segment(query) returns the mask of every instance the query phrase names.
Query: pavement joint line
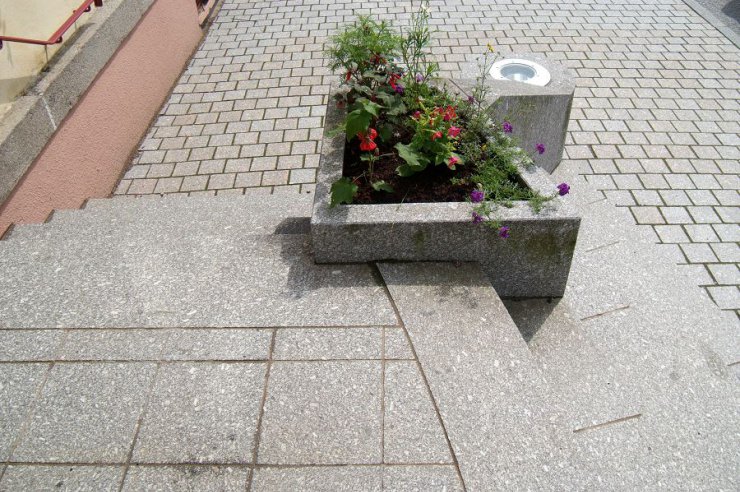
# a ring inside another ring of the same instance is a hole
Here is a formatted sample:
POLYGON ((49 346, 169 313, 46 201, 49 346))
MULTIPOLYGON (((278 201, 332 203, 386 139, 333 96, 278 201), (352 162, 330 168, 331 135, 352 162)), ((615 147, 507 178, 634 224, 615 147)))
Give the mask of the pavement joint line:
POLYGON ((603 197, 589 202, 588 201, 586 205, 591 205, 602 202, 607 201, 606 197, 603 197))
MULTIPOLYGON (((273 357, 276 341, 277 329, 274 329, 271 337, 271 341, 268 353, 268 358, 265 372, 263 393, 260 404, 259 413, 254 436, 254 441, 252 453, 252 465, 255 466, 258 460, 258 455, 260 443, 262 422, 263 419, 268 392, 269 378, 273 361, 273 357)), ((254 474, 253 471, 248 476, 246 490, 251 492, 254 474)))
POLYGON ((348 325, 344 326, 336 325, 330 325, 326 326, 314 325, 260 326, 219 326, 211 327, 207 326, 183 327, 176 326, 156 327, 127 327, 123 328, 115 327, 78 327, 72 328, 52 327, 36 328, 38 327, 24 328, 8 328, 0 327, 0 332, 7 331, 31 332, 34 331, 120 331, 122 332, 136 330, 222 330, 261 330, 284 329, 348 329, 391 328, 401 328, 401 325, 348 325))
MULTIPOLYGON (((80 359, 68 360, 64 359, 12 360, 1 360, 0 365, 13 364, 47 364, 51 363, 66 364, 74 364, 93 363, 97 364, 108 363, 120 364, 150 362, 150 363, 173 364, 184 363, 195 364, 200 363, 223 364, 236 364, 240 363, 249 364, 263 364, 267 362, 268 358, 260 359, 160 359, 144 358, 122 359, 104 359, 106 358, 94 359, 80 359)), ((370 358, 366 357, 360 358, 345 357, 345 358, 334 357, 330 358, 309 359, 287 358, 275 358, 272 362, 300 362, 311 363, 334 362, 373 362, 382 361, 382 358, 370 358)), ((400 357, 386 358, 385 361, 409 361, 415 359, 400 357)))
POLYGON ((127 457, 118 491, 122 492, 130 466, 134 451, 142 424, 145 418, 152 398, 153 390, 157 381, 160 370, 161 363, 157 363, 154 374, 147 390, 145 401, 138 419, 137 420, 132 441, 127 457))
POLYGON ((739 361, 733 362, 729 364, 727 364, 727 367, 734 367, 732 366, 740 365, 740 359, 739 361))
POLYGON ((643 415, 640 413, 635 414, 623 417, 605 422, 593 425, 580 428, 573 430, 573 433, 579 433, 592 430, 596 430, 604 427, 623 422, 636 419, 641 417, 643 415))
POLYGON ((617 312, 623 310, 630 309, 630 304, 625 305, 610 309, 599 313, 582 318, 580 321, 586 321, 617 312))
POLYGON ((609 247, 620 243, 621 241, 622 240, 618 240, 598 246, 587 249, 583 252, 587 253, 595 251, 609 247))
POLYGON ((422 377, 426 389, 435 411, 439 423, 443 431, 456 471, 464 492, 466 492, 467 488, 459 464, 458 460, 443 419, 437 402, 431 390, 428 379, 419 359, 416 349, 400 314, 400 312, 380 270, 377 263, 372 263, 373 270, 382 281, 382 286, 387 296, 398 321, 403 331, 417 366, 417 368, 422 377))

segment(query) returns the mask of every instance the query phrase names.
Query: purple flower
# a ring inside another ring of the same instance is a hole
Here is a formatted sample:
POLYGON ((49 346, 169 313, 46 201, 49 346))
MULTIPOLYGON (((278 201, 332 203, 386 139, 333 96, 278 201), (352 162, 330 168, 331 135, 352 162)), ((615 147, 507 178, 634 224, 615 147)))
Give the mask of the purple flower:
POLYGON ((563 196, 569 193, 570 189, 569 185, 567 183, 563 182, 556 187, 559 191, 559 196, 563 196))
POLYGON ((415 78, 417 83, 421 83, 424 79, 424 78, 421 74, 417 74, 415 78))
POLYGON ((402 95, 403 94, 405 89, 403 85, 399 84, 396 84, 395 88, 394 88, 397 93, 402 95))
POLYGON ((541 143, 540 143, 536 145, 536 149, 539 154, 543 154, 545 151, 545 145, 541 143))
POLYGON ((480 190, 472 190, 470 194, 471 201, 474 203, 479 203, 483 201, 485 196, 485 195, 484 191, 480 190))
POLYGON ((477 212, 473 212, 472 215, 472 220, 474 224, 478 224, 482 222, 483 221, 483 217, 479 214, 477 212))
POLYGON ((504 121, 502 125, 503 132, 506 133, 512 133, 513 129, 513 127, 510 122, 506 121, 504 121))
POLYGON ((468 99, 468 103, 473 104, 475 101, 475 97, 471 95, 469 97, 468 95, 467 101, 468 99))
POLYGON ((509 237, 509 232, 510 228, 507 226, 503 226, 498 229, 498 234, 501 238, 505 239, 509 237))

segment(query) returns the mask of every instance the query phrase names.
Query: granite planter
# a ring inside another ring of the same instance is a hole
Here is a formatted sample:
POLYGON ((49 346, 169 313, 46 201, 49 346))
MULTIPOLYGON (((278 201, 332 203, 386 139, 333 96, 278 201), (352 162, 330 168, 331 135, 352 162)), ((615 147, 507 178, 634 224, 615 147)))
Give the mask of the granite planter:
MULTIPOLYGON (((311 223, 311 235, 316 263, 348 263, 390 260, 409 261, 477 261, 481 263, 500 297, 561 297, 565 289, 581 219, 568 204, 566 199, 559 197, 549 202, 541 212, 535 214, 527 202, 514 202, 511 208, 499 207, 497 215, 503 224, 511 227, 511 238, 500 239, 495 230, 471 221, 472 203, 459 202, 384 204, 373 205, 363 204, 340 205, 329 208, 331 184, 342 176, 345 135, 329 136, 328 132, 342 121, 346 110, 337 108, 331 96, 327 109, 325 128, 311 223)), ((520 168, 523 183, 545 195, 553 195, 557 185, 541 167, 520 168)))

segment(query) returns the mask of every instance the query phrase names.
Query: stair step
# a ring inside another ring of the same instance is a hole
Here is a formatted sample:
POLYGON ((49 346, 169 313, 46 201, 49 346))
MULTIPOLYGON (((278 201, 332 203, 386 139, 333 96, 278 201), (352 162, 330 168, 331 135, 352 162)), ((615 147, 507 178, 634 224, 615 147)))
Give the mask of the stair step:
POLYGON ((369 265, 316 265, 310 254, 310 241, 306 235, 238 235, 229 230, 214 234, 152 234, 144 228, 134 233, 115 232, 106 236, 92 236, 84 241, 74 238, 45 241, 9 243, 0 258, 0 328, 253 327, 293 326, 390 325, 396 322, 392 308, 369 265))
POLYGON ((471 490, 506 489, 527 490, 540 488, 547 474, 542 469, 542 463, 557 462, 553 457, 561 451, 550 436, 552 412, 546 401, 549 396, 541 371, 502 302, 478 265, 469 263, 458 266, 448 263, 382 263, 378 266, 406 328, 439 410, 467 486, 471 490))
POLYGON ((84 238, 88 241, 91 237, 106 236, 121 233, 134 234, 138 231, 146 230, 151 234, 160 236, 164 234, 214 234, 221 231, 233 229, 244 235, 307 233, 312 201, 311 195, 295 196, 289 200, 275 196, 267 196, 258 201, 251 197, 188 197, 176 200, 172 199, 112 200, 116 205, 79 210, 58 210, 47 224, 20 225, 13 230, 8 238, 9 242, 28 242, 64 238, 84 238))

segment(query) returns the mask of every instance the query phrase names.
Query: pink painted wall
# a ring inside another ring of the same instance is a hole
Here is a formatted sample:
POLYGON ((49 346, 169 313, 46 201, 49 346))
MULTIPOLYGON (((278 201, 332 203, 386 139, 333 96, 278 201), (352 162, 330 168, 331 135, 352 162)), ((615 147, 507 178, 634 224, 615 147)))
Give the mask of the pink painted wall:
POLYGON ((0 210, 0 237, 12 223, 44 222, 53 209, 78 208, 89 198, 108 197, 129 165, 132 155, 202 37, 195 1, 189 0, 157 0, 94 81, 75 107, 67 116, 0 210))

